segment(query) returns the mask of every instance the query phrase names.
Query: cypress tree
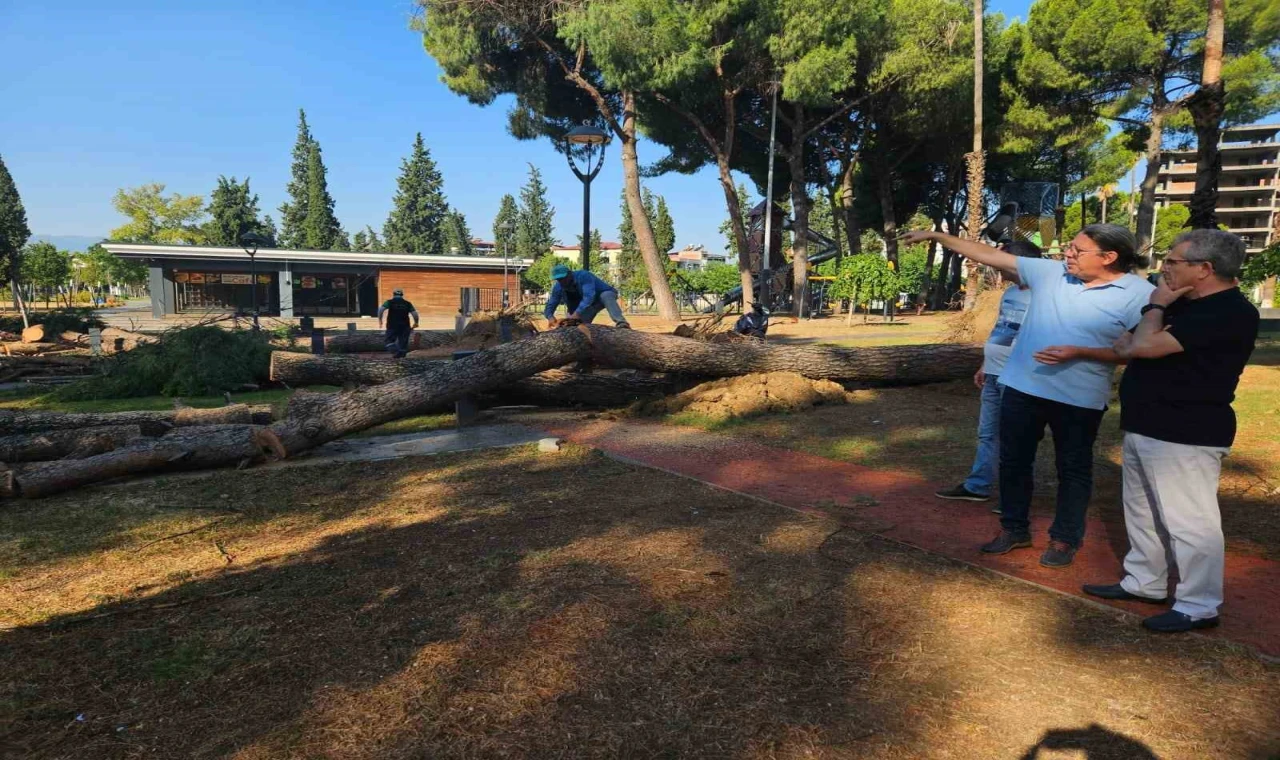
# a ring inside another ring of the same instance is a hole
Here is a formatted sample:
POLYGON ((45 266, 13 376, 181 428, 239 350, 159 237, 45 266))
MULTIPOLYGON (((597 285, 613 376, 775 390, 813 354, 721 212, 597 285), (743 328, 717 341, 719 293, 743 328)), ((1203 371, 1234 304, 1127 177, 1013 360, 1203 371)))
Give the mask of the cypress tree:
POLYGON ((516 200, 511 194, 504 194, 500 202, 500 207, 493 224, 493 232, 495 247, 494 253, 498 256, 517 255, 516 241, 520 215, 516 200), (509 230, 503 232, 504 225, 511 225, 509 230))
POLYGON ((656 244, 660 254, 665 255, 673 250, 676 239, 673 220, 670 214, 664 197, 659 194, 656 198, 656 207, 651 216, 653 220, 653 230, 656 244))
POLYGON ((205 242, 210 245, 233 247, 239 246, 240 236, 248 232, 255 232, 271 239, 274 246, 274 229, 259 218, 258 195, 251 193, 248 178, 241 183, 233 177, 229 179, 221 175, 217 181, 217 185, 211 194, 207 209, 210 219, 203 227, 205 242))
POLYGON ((443 179, 423 141, 422 134, 417 133, 410 157, 403 160, 393 208, 384 226, 385 246, 392 251, 423 255, 441 255, 447 253, 445 228, 450 211, 443 192, 443 179))
POLYGON ((474 251, 471 242, 471 234, 464 215, 455 209, 451 209, 447 214, 444 230, 445 244, 444 243, 445 253, 456 255, 472 255, 474 251))
MULTIPOLYGON (((19 265, 20 252, 30 236, 25 209, 12 177, 0 156, 0 277, 7 277, 10 283, 16 282, 19 265)), ((13 299, 17 306, 16 291, 13 299)))
POLYGON ((538 169, 530 163, 528 181, 520 191, 521 203, 516 241, 517 254, 522 258, 536 259, 550 252, 551 247, 555 242, 553 231, 555 209, 547 199, 547 191, 538 169))
POLYGON ((280 206, 281 222, 279 237, 280 247, 297 249, 303 247, 305 236, 304 228, 308 209, 308 178, 307 171, 311 147, 314 141, 307 123, 304 110, 300 109, 298 131, 292 155, 292 171, 291 178, 287 186, 287 192, 290 199, 280 206))
POLYGON ((312 141, 307 162, 307 197, 306 216, 304 220, 302 246, 311 250, 323 250, 337 248, 341 246, 344 235, 334 215, 334 202, 327 189, 327 173, 322 161, 321 150, 317 142, 312 141))

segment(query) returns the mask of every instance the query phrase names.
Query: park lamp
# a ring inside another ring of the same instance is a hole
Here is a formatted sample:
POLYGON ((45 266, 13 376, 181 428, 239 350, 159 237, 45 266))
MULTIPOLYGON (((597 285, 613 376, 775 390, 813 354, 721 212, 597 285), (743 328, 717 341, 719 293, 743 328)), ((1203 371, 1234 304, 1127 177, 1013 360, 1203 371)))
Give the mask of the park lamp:
POLYGON ((508 263, 510 250, 510 236, 516 230, 516 225, 508 219, 495 226, 495 231, 501 233, 504 239, 503 244, 504 250, 499 253, 503 258, 503 277, 502 300, 502 308, 504 311, 510 307, 509 293, 508 270, 508 263))
POLYGON ((263 235, 251 231, 241 235, 239 239, 242 248, 250 258, 251 268, 251 295, 253 307, 253 329, 256 331, 260 330, 259 313, 259 302, 257 290, 258 283, 256 273, 256 266, 255 257, 260 247, 268 247, 271 241, 263 235))
POLYGON ((610 140, 608 133, 598 127, 588 124, 584 124, 568 131, 564 136, 566 157, 572 171, 583 183, 584 190, 583 213, 583 233, 581 247, 581 269, 589 270, 589 252, 591 241, 590 214, 590 183, 598 174, 604 163, 605 148, 610 140), (582 155, 585 165, 580 169, 575 160, 575 154, 582 155), (599 151, 598 156, 594 155, 597 147, 599 151))

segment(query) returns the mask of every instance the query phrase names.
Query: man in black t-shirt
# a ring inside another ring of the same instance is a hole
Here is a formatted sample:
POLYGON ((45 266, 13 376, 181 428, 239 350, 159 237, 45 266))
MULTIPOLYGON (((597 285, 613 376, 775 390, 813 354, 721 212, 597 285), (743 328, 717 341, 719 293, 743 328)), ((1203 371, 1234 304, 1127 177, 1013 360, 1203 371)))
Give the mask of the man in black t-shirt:
POLYGON ((1260 315, 1235 285, 1246 253, 1242 241, 1232 233, 1201 228, 1179 236, 1163 264, 1160 283, 1134 332, 1121 337, 1113 346, 1121 358, 1130 361, 1120 386, 1121 426, 1125 433, 1123 452, 1123 494, 1126 526, 1131 548, 1124 561, 1125 577, 1116 585, 1085 585, 1084 592, 1103 598, 1166 603, 1170 551, 1179 575, 1172 611, 1143 620, 1144 627, 1159 632, 1179 632, 1216 626, 1223 597, 1224 544, 1217 495, 1221 461, 1234 441, 1237 423, 1231 406, 1240 375, 1253 351, 1260 315))
POLYGON ((378 310, 379 323, 381 327, 385 315, 386 330, 385 339, 387 350, 396 358, 403 358, 407 353, 412 330, 418 327, 420 317, 412 304, 403 298, 403 291, 398 289, 393 292, 393 297, 384 303, 378 310), (412 316, 412 327, 409 325, 412 316))

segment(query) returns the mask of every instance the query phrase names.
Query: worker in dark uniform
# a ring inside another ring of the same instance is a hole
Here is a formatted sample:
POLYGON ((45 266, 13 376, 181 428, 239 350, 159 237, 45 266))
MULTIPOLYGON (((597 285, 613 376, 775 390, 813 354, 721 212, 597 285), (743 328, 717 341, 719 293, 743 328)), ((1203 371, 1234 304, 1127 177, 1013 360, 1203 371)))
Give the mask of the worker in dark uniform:
POLYGON ((769 324, 768 314, 761 303, 755 302, 750 311, 743 314, 734 325, 733 332, 762 340, 766 337, 769 324))
POLYGON ((419 326, 419 316, 414 306, 408 301, 404 299, 402 290, 398 289, 393 292, 393 297, 384 303, 378 310, 379 326, 383 327, 385 315, 385 340, 388 351, 396 358, 404 358, 407 354, 412 330, 419 326), (412 316, 412 327, 409 321, 412 316))

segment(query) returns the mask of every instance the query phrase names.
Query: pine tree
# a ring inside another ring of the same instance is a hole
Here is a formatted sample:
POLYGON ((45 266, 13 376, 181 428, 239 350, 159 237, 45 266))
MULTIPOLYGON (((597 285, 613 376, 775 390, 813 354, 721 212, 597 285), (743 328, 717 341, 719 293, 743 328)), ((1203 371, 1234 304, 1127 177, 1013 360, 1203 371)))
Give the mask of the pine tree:
POLYGON ((271 239, 274 247, 274 230, 268 228, 266 223, 259 219, 258 195, 251 193, 248 178, 241 183, 233 177, 229 179, 221 175, 217 181, 217 185, 211 194, 207 212, 211 219, 203 225, 205 244, 217 246, 238 247, 243 233, 255 232, 271 239))
POLYGON ((307 171, 311 147, 314 141, 307 123, 304 110, 300 109, 298 132, 292 155, 292 170, 291 179, 287 186, 287 192, 290 199, 280 206, 281 222, 279 237, 279 247, 295 249, 301 248, 305 239, 304 225, 307 217, 308 203, 308 180, 307 171))
POLYGON ((673 220, 670 214, 664 197, 659 194, 656 198, 656 208, 651 217, 653 221, 653 230, 657 247, 661 254, 666 255, 673 250, 676 239, 673 220))
MULTIPOLYGON (((0 157, 0 278, 5 278, 12 282, 16 281, 19 267, 20 253, 30 236, 25 209, 12 177, 0 157)), ((14 298, 16 307, 17 296, 15 292, 14 298)))
POLYGON ((546 196, 547 192, 538 169, 530 163, 529 168, 529 179, 520 192, 521 203, 516 241, 517 255, 522 258, 536 259, 548 253, 555 242, 553 231, 555 209, 550 204, 546 196))
POLYGON ((384 239, 389 250, 420 255, 440 255, 448 253, 445 242, 445 228, 449 209, 443 190, 443 180, 419 132, 415 138, 411 155, 403 161, 393 208, 384 226, 384 239))
POLYGON ((493 231, 495 247, 494 254, 498 256, 514 255, 517 253, 516 244, 517 232, 519 224, 520 214, 515 197, 509 194, 505 194, 500 201, 500 207, 493 224, 493 231), (509 225, 509 229, 504 231, 504 227, 509 225))
POLYGON ((446 215, 444 229, 444 252, 451 255, 472 255, 474 251, 471 241, 471 234, 464 215, 455 209, 450 209, 446 215))
POLYGON ((340 246, 344 235, 334 214, 334 202, 327 189, 327 173, 322 160, 320 146, 312 140, 307 165, 307 206, 303 229, 302 247, 311 250, 330 250, 340 246))
POLYGON ((366 225, 364 229, 356 232, 353 238, 353 245, 352 250, 363 252, 381 252, 383 248, 382 242, 377 233, 370 226, 366 225))

